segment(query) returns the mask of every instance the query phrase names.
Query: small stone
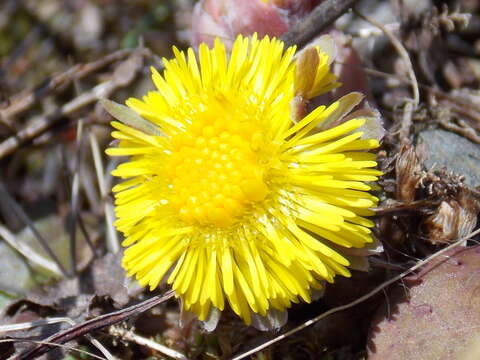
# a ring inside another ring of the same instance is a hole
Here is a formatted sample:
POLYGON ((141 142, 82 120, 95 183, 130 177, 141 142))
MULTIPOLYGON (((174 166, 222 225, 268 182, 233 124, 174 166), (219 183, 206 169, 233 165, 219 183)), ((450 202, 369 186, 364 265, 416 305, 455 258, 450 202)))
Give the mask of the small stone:
POLYGON ((465 183, 470 186, 475 187, 480 185, 480 146, 468 140, 461 136, 454 133, 439 129, 420 132, 418 139, 418 144, 424 146, 425 150, 424 164, 428 170, 435 166, 435 169, 440 169, 444 167, 448 170, 465 177, 465 183))

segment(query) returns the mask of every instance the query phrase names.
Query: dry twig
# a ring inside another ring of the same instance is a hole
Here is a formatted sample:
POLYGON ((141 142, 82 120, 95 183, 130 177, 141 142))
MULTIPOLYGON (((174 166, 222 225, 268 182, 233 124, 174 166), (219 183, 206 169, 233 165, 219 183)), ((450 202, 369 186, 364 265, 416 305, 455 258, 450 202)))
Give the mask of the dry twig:
MULTIPOLYGON (((70 346, 46 341, 40 341, 29 339, 13 338, 9 338, 11 339, 0 339, 0 343, 5 343, 12 342, 16 343, 25 342, 31 343, 48 346, 53 348, 54 347, 62 348, 69 351, 73 351, 90 356, 95 359, 105 360, 109 360, 109 359, 102 357, 99 356, 87 351, 70 346)), ((14 357, 11 357, 6 360, 9 360, 15 359, 15 354, 14 357)))
POLYGON ((405 102, 404 112, 399 134, 400 139, 402 143, 408 143, 408 136, 412 122, 412 117, 413 113, 418 107, 420 99, 419 86, 415 73, 413 69, 413 65, 409 56, 408 52, 392 31, 382 24, 366 16, 355 10, 355 13, 364 20, 377 27, 381 30, 390 41, 406 65, 412 88, 413 96, 413 100, 405 102))
POLYGON ((40 135, 64 117, 72 114, 82 108, 93 103, 101 98, 108 97, 113 91, 126 86, 133 80, 143 63, 143 58, 147 53, 144 49, 140 49, 135 52, 126 60, 121 63, 116 67, 111 79, 99 84, 89 91, 81 94, 69 102, 53 113, 35 118, 21 130, 19 132, 0 143, 0 159, 13 152, 22 144, 40 135))
MULTIPOLYGON (((6 333, 14 331, 25 330, 37 327, 60 323, 65 322, 73 326, 77 324, 73 320, 67 317, 57 317, 55 318, 50 318, 38 320, 30 322, 12 324, 0 325, 0 333, 6 333)), ((116 360, 114 356, 97 340, 93 338, 90 334, 86 335, 86 336, 97 349, 104 355, 107 360, 116 360)))
MULTIPOLYGON (((156 296, 143 302, 109 314, 102 315, 74 326, 68 329, 55 334, 45 339, 45 342, 51 344, 62 344, 71 340, 98 330, 115 324, 142 313, 166 301, 174 296, 174 292, 170 290, 163 296, 156 296)), ((23 360, 32 359, 51 350, 53 346, 46 344, 40 344, 19 354, 13 356, 8 360, 23 360)))
POLYGON ((319 5, 307 16, 295 25, 292 29, 282 36, 282 40, 286 43, 286 46, 296 45, 300 48, 307 44, 311 40, 333 23, 337 19, 351 8, 352 8, 357 0, 325 0, 319 5))
POLYGON ((407 67, 411 83, 413 95, 414 107, 414 111, 418 106, 420 100, 419 88, 415 73, 413 69, 413 65, 409 56, 408 52, 392 31, 382 24, 366 16, 355 10, 355 13, 364 20, 377 27, 381 30, 390 41, 402 59, 405 63, 407 67))
POLYGON ((57 75, 52 76, 51 78, 46 80, 40 85, 30 90, 22 92, 16 95, 11 97, 8 101, 10 105, 4 109, 0 109, 0 121, 9 121, 15 116, 29 109, 39 101, 48 95, 62 88, 65 88, 75 80, 79 80, 94 72, 95 72, 116 61, 122 60, 132 53, 131 49, 117 51, 93 62, 75 65, 66 71, 57 75))
MULTIPOLYGON (((480 131, 480 106, 474 103, 457 96, 447 93, 439 89, 434 88, 426 84, 418 83, 419 88, 423 89, 438 99, 442 100, 440 103, 448 107, 453 112, 470 120, 468 124, 462 120, 458 121, 458 125, 446 120, 437 122, 445 129, 456 133, 463 136, 473 142, 480 143, 480 137, 477 132, 480 131)), ((369 75, 387 79, 392 78, 406 84, 413 85, 411 79, 396 74, 392 74, 361 66, 362 70, 369 75)), ((401 136, 406 136, 405 133, 408 133, 408 128, 403 123, 400 130, 401 136)), ((403 116, 410 116, 413 111, 411 104, 406 109, 407 114, 403 116)), ((403 120, 411 124, 411 118, 403 120)), ((337 63, 345 65, 344 63, 337 61, 337 63)))

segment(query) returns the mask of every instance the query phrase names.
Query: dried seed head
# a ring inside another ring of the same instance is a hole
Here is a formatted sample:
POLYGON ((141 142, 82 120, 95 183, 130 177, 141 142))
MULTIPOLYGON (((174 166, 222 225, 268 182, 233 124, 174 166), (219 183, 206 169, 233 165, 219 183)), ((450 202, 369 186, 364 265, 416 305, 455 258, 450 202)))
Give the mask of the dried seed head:
POLYGON ((429 216, 423 223, 423 227, 428 241, 435 245, 440 244, 447 243, 466 236, 473 230, 477 222, 477 217, 480 210, 480 199, 469 189, 465 187, 461 187, 454 198, 442 201, 442 202, 433 215, 429 216))
POLYGON ((419 157, 416 152, 414 146, 409 145, 405 145, 400 149, 395 168, 396 170, 396 199, 403 202, 408 203, 412 202, 414 200, 417 187, 420 180, 420 176, 422 169, 419 157))

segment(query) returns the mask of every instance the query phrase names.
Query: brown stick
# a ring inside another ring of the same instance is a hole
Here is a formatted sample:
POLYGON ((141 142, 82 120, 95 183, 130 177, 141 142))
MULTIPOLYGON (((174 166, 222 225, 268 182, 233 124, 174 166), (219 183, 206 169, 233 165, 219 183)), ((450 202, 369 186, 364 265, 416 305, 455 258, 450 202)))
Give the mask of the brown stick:
POLYGON ((286 43, 286 46, 296 45, 300 48, 305 45, 322 31, 324 30, 343 14, 353 7, 357 0, 324 0, 321 4, 316 7, 313 11, 300 22, 299 22, 288 32, 282 36, 282 40, 286 43))
MULTIPOLYGON (((109 314, 102 315, 87 321, 55 334, 44 340, 45 342, 58 344, 62 344, 79 337, 92 332, 115 324, 125 320, 131 317, 142 313, 166 301, 174 296, 174 292, 170 289, 166 294, 153 297, 143 302, 109 314)), ((9 360, 24 360, 33 359, 53 349, 53 346, 44 344, 40 344, 19 354, 11 356, 9 360)))
POLYGON ((119 88, 127 86, 133 80, 143 63, 144 50, 139 50, 134 53, 126 60, 121 63, 116 67, 111 79, 99 84, 89 91, 81 94, 64 105, 52 114, 41 116, 34 119, 18 132, 0 143, 0 159, 16 150, 22 144, 40 135, 53 125, 63 117, 70 115, 82 108, 95 102, 101 98, 107 97, 114 91, 119 88))
POLYGON ((10 105, 3 109, 0 108, 0 121, 8 121, 16 115, 27 110, 41 99, 55 91, 71 84, 74 80, 78 80, 116 61, 122 60, 132 53, 132 50, 128 49, 126 50, 120 50, 107 55, 100 59, 89 63, 75 65, 64 72, 53 76, 47 79, 41 84, 27 91, 23 91, 19 94, 15 95, 7 101, 10 105))

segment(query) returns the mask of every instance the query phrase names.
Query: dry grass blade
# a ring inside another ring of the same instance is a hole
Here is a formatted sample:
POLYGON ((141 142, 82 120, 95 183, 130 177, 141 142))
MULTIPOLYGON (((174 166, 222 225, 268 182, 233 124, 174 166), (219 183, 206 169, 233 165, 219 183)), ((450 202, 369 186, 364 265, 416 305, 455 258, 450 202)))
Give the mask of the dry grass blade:
POLYGON ((111 174, 112 171, 118 166, 121 161, 120 158, 113 158, 108 161, 105 172, 105 184, 107 188, 107 189, 111 189, 113 185, 114 179, 114 178, 111 174))
POLYGON ((11 233, 8 229, 1 225, 0 226, 0 238, 3 238, 8 244, 22 255, 29 261, 49 271, 58 276, 62 276, 63 274, 57 264, 42 256, 26 244, 18 241, 13 233, 11 233))
POLYGON ((108 190, 105 182, 104 175, 104 169, 103 164, 101 158, 98 142, 94 133, 90 131, 89 136, 91 149, 96 171, 100 193, 104 203, 104 210, 107 229, 107 244, 109 249, 112 253, 116 253, 120 250, 118 237, 114 225, 115 217, 113 205, 108 197, 108 190))
POLYGON ((27 227, 31 230, 33 234, 40 244, 45 251, 51 258, 56 264, 58 268, 62 273, 66 277, 68 277, 68 273, 56 255, 50 247, 47 240, 39 233, 34 224, 22 208, 11 196, 8 192, 4 185, 0 181, 0 194, 3 199, 7 202, 9 206, 12 210, 27 227))
MULTIPOLYGON (((70 346, 46 341, 40 341, 28 339, 16 339, 12 338, 14 339, 0 339, 0 343, 15 342, 25 342, 43 345, 53 347, 57 347, 62 348, 69 351, 73 351, 90 356, 95 359, 105 360, 109 360, 109 359, 105 357, 101 357, 97 355, 87 351, 70 346)), ((14 355, 7 359, 8 360, 12 360, 16 359, 16 355, 14 355)))
POLYGON ((71 318, 65 317, 55 317, 57 318, 52 318, 37 320, 29 322, 10 324, 6 324, 0 325, 0 334, 6 333, 14 331, 19 331, 47 325, 60 323, 65 322, 71 325, 76 325, 71 318))
POLYGON ((83 128, 83 122, 81 119, 77 125, 76 149, 72 183, 70 195, 71 199, 69 221, 70 256, 72 265, 72 272, 77 273, 77 255, 76 257, 77 243, 76 239, 77 233, 77 223, 81 231, 87 244, 91 250, 94 256, 96 256, 96 252, 94 247, 78 209, 80 199, 79 189, 80 191, 80 180, 83 176, 82 169, 82 165, 85 156, 86 144, 83 128))
POLYGON ((79 194, 79 174, 81 158, 83 131, 83 121, 79 120, 77 124, 76 150, 75 159, 74 170, 74 174, 71 186, 71 200, 70 209, 69 228, 70 250, 70 254, 72 271, 75 275, 77 271, 76 258, 76 248, 77 244, 76 237, 78 208, 79 194))
POLYGON ((480 229, 477 230, 460 239, 448 246, 426 258, 418 262, 413 266, 396 276, 384 282, 366 294, 347 304, 336 307, 329 310, 295 328, 268 341, 246 352, 232 358, 231 360, 241 360, 258 352, 312 325, 334 313, 336 313, 353 307, 367 300, 378 293, 382 291, 392 284, 404 278, 416 270, 435 259, 441 256, 453 248, 463 245, 465 241, 479 234, 480 234, 480 229))
POLYGON ((133 342, 139 345, 144 346, 159 352, 164 355, 168 356, 170 358, 178 360, 187 360, 188 358, 183 354, 177 351, 151 340, 136 334, 130 331, 121 329, 117 327, 111 327, 110 332, 113 336, 120 337, 125 340, 133 342))

